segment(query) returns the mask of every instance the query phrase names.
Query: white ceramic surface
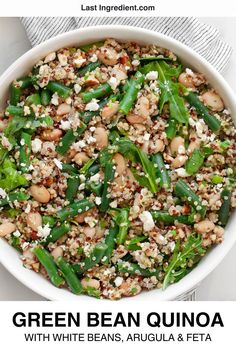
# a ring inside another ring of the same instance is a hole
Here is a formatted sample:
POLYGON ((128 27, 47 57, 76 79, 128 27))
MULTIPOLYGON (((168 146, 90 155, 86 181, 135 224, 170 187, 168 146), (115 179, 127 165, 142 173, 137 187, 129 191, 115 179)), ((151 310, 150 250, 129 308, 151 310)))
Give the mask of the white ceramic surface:
MULTIPOLYGON (((95 28, 84 29, 65 34, 50 40, 28 52, 14 63, 3 75, 0 80, 0 85, 3 96, 7 94, 8 85, 14 78, 19 77, 27 72, 27 71, 36 61, 49 52, 64 46, 77 45, 101 39, 107 37, 113 37, 119 40, 136 40, 142 38, 141 43, 157 43, 162 46, 173 50, 185 63, 203 73, 207 76, 212 85, 217 89, 222 96, 226 104, 235 116, 236 110, 235 98, 229 86, 219 74, 204 60, 191 50, 180 43, 163 35, 159 35, 153 32, 136 28, 113 26, 107 27, 100 27, 99 31, 95 28)), ((236 225, 236 221, 234 217, 230 222, 227 228, 225 243, 213 249, 190 274, 178 283, 171 286, 164 292, 158 290, 138 295, 148 300, 154 296, 156 300, 165 300, 172 299, 193 287, 212 271, 216 265, 220 262, 230 249, 234 242, 233 230, 236 225)), ((0 260, 7 269, 24 284, 43 296, 50 299, 79 299, 65 290, 56 289, 47 281, 36 274, 23 268, 19 259, 12 248, 7 245, 3 240, 0 240, 0 260)), ((94 301, 94 299, 84 297, 80 297, 80 302, 85 302, 94 301)), ((129 301, 132 299, 125 299, 124 301, 129 301)))

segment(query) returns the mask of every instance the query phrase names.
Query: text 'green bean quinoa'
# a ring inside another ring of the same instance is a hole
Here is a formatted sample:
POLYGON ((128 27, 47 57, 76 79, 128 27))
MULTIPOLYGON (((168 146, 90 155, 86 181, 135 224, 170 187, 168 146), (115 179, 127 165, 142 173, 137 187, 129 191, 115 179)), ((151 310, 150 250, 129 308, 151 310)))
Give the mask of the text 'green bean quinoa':
POLYGON ((64 48, 49 54, 35 65, 27 77, 19 78, 12 83, 6 109, 0 113, 0 236, 5 239, 20 252, 24 266, 46 277, 57 287, 66 287, 75 294, 85 294, 99 298, 118 299, 124 296, 135 296, 143 290, 164 289, 171 284, 177 282, 190 272, 211 247, 223 241, 224 230, 231 211, 236 205, 235 178, 235 158, 236 154, 235 131, 232 119, 221 98, 209 84, 203 75, 183 66, 174 53, 154 45, 140 46, 136 43, 119 43, 113 39, 106 40, 77 48, 64 48))

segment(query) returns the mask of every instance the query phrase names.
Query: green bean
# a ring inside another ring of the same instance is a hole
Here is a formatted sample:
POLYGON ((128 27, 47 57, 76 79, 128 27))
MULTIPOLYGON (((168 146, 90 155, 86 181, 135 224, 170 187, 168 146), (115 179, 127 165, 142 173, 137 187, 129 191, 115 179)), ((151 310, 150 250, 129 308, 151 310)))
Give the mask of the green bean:
POLYGON ((39 93, 34 93, 36 94, 33 94, 27 97, 25 101, 25 104, 28 105, 40 105, 41 103, 41 99, 39 93))
POLYGON ((6 198, 4 198, 0 199, 0 207, 7 205, 14 201, 22 202, 28 199, 29 199, 30 196, 27 194, 23 192, 11 192, 13 193, 9 193, 6 198))
POLYGON ((42 241, 43 246, 44 245, 48 245, 49 243, 53 243, 60 239, 60 238, 66 234, 70 231, 70 225, 66 223, 65 223, 61 225, 52 229, 49 235, 46 239, 47 240, 42 241))
POLYGON ((10 88, 10 104, 16 106, 20 101, 21 96, 22 92, 22 90, 20 86, 18 85, 12 84, 10 88))
POLYGON ((140 275, 146 277, 150 277, 154 276, 158 277, 160 273, 160 270, 156 269, 155 270, 145 269, 141 268, 138 264, 134 263, 129 263, 127 266, 127 262, 125 262, 119 261, 117 264, 117 268, 118 272, 123 273, 127 273, 131 275, 140 275))
POLYGON ((157 168, 156 175, 157 173, 157 176, 160 180, 160 186, 166 189, 169 189, 171 185, 171 182, 170 177, 166 168, 164 162, 162 155, 160 153, 156 153, 158 154, 153 155, 152 160, 157 168))
POLYGON ((140 90, 143 84, 144 80, 144 75, 142 75, 138 70, 133 77, 133 78, 130 79, 128 88, 126 93, 125 93, 123 98, 120 103, 120 109, 119 107, 120 112, 126 115, 128 114, 132 107, 134 103, 134 102, 137 98, 138 93, 140 90))
POLYGON ((204 155, 199 148, 195 148, 192 154, 187 161, 185 165, 186 172, 190 175, 192 175, 198 172, 199 168, 200 169, 204 162, 204 155))
POLYGON ((171 140, 175 137, 177 128, 177 121, 175 119, 169 118, 167 122, 167 125, 165 131, 167 138, 171 140))
POLYGON ((97 42, 96 42, 89 44, 84 45, 79 47, 82 51, 86 52, 86 53, 95 46, 95 47, 99 48, 99 47, 103 46, 104 42, 103 41, 99 41, 97 42))
POLYGON ((232 192, 230 189, 226 188, 224 188, 221 194, 222 204, 219 210, 218 217, 219 215, 219 224, 223 226, 226 226, 227 223, 229 218, 230 213, 230 209, 232 192))
POLYGON ((75 264, 73 267, 76 273, 80 274, 84 274, 83 273, 97 265, 102 259, 103 258, 108 246, 104 243, 97 243, 90 255, 84 259, 82 264, 75 264))
POLYGON ((96 99, 101 98, 108 95, 112 92, 111 86, 107 83, 104 83, 88 91, 81 93, 81 96, 84 102, 87 103, 91 101, 92 99, 96 99))
POLYGON ((30 164, 31 143, 31 135, 27 133, 23 132, 21 134, 21 139, 20 144, 21 142, 19 159, 20 163, 20 169, 23 173, 28 172, 30 164))
POLYGON ((65 155, 67 151, 68 151, 70 147, 78 138, 86 129, 87 127, 82 121, 81 123, 81 127, 77 128, 77 129, 75 132, 73 129, 69 129, 64 136, 63 136, 56 149, 57 152, 62 155, 65 155))
POLYGON ((10 116, 23 116, 24 114, 24 108, 19 106, 16 106, 10 105, 6 108, 6 112, 9 113, 10 116))
POLYGON ((91 62, 87 65, 81 68, 77 71, 77 75, 81 77, 88 73, 93 71, 102 64, 98 61, 96 62, 91 62))
POLYGON ((155 221, 161 222, 165 224, 166 225, 174 225, 176 220, 179 223, 184 223, 182 224, 190 225, 194 224, 194 215, 171 215, 167 212, 169 211, 151 211, 152 216, 155 221))
POLYGON ((79 170, 77 168, 70 164, 63 163, 62 166, 62 172, 63 172, 74 175, 74 174, 78 174, 79 172, 79 170))
POLYGON ((38 246, 32 251, 46 270, 51 281, 56 287, 59 287, 63 285, 64 283, 64 279, 60 276, 55 263, 52 256, 46 250, 40 246, 38 246))
POLYGON ((189 92, 185 97, 189 104, 195 108, 198 114, 202 117, 205 122, 213 132, 218 132, 221 126, 221 122, 214 116, 209 113, 209 111, 205 105, 201 102, 196 94, 192 92, 189 92))
POLYGON ((78 176, 76 176, 74 177, 68 178, 67 183, 67 189, 65 194, 66 198, 69 202, 73 202, 77 194, 79 185, 80 184, 80 180, 78 176))
POLYGON ((87 199, 83 199, 83 200, 78 201, 68 205, 57 212, 57 216, 61 221, 65 221, 66 219, 71 218, 88 210, 94 207, 95 206, 93 202, 92 202, 87 199))
POLYGON ((113 218, 115 222, 119 229, 117 234, 116 236, 116 240, 117 244, 124 244, 125 241, 127 237, 129 225, 130 225, 129 216, 129 210, 124 208, 122 209, 116 209, 113 218))
POLYGON ((25 76, 27 77, 23 77, 17 80, 17 81, 20 85, 21 89, 25 89, 31 87, 33 85, 32 78, 31 76, 25 76))
POLYGON ((117 233, 118 235, 119 227, 116 225, 109 229, 109 233, 106 235, 105 242, 106 246, 107 244, 107 249, 104 254, 104 264, 109 264, 113 251, 115 247, 116 239, 117 233))
POLYGON ((61 271, 65 279, 68 286, 72 292, 78 295, 78 294, 82 293, 83 289, 80 281, 75 273, 74 269, 73 268, 70 263, 66 262, 66 261, 63 257, 59 257, 57 260, 57 264, 61 271))
POLYGON ((44 225, 48 224, 50 228, 51 227, 52 228, 56 223, 56 219, 53 217, 49 215, 43 215, 42 217, 42 221, 44 225))
POLYGON ((87 174, 89 172, 89 168, 93 165, 96 159, 91 159, 93 158, 89 159, 79 171, 80 174, 87 174))
POLYGON ((101 203, 100 208, 99 208, 101 212, 107 212, 105 211, 109 208, 110 198, 108 197, 108 193, 109 183, 113 180, 114 176, 114 172, 113 163, 108 161, 105 166, 104 171, 104 176, 103 189, 101 199, 101 203))
POLYGON ((41 101, 42 105, 46 107, 47 106, 50 104, 51 100, 51 92, 50 94, 49 90, 45 89, 43 89, 41 93, 41 101))
POLYGON ((102 196, 103 184, 101 182, 95 183, 96 182, 91 182, 87 184, 87 188, 97 195, 98 196, 102 197, 100 196, 102 196))
POLYGON ((206 207, 202 205, 200 198, 194 193, 187 183, 186 183, 182 180, 178 180, 175 187, 175 194, 182 199, 187 201, 191 206, 199 212, 202 217, 204 217, 206 213, 206 207))
POLYGON ((100 166, 97 164, 93 164, 88 170, 88 176, 92 176, 99 172, 100 170, 100 166))
POLYGON ((46 87, 47 89, 53 93, 57 93, 60 97, 65 99, 69 97, 72 91, 73 90, 69 87, 64 85, 59 82, 55 81, 50 81, 46 87))

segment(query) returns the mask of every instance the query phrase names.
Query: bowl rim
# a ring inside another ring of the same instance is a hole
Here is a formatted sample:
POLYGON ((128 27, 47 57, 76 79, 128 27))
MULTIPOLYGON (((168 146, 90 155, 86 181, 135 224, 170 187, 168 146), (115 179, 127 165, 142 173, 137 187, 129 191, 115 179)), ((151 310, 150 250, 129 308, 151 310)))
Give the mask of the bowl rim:
MULTIPOLYGON (((236 113, 236 97, 232 89, 218 71, 200 55, 192 49, 179 41, 159 32, 150 30, 140 27, 117 25, 101 25, 75 29, 75 30, 60 34, 43 42, 26 52, 10 65, 8 69, 4 71, 0 78, 0 88, 7 81, 9 76, 21 65, 27 66, 27 60, 34 56, 38 56, 42 58, 46 55, 44 51, 51 52, 47 48, 52 46, 58 49, 66 45, 65 43, 78 34, 88 36, 98 32, 101 34, 100 38, 117 38, 118 35, 114 36, 115 33, 121 35, 125 33, 131 36, 137 36, 137 42, 150 43, 148 39, 140 40, 141 35, 152 38, 161 46, 171 50, 179 56, 174 50, 169 48, 168 45, 175 48, 195 59, 208 75, 218 82, 234 110, 236 113), (166 43, 164 46, 162 42, 166 43)), ((158 295, 156 290, 145 292, 143 298, 149 300, 156 296, 156 300, 173 300, 193 289, 220 263, 230 250, 236 241, 233 236, 228 235, 228 239, 216 247, 205 257, 204 267, 201 267, 201 263, 179 282, 169 286, 165 291, 158 295)), ((36 282, 32 284, 24 268, 23 272, 10 261, 4 254, 6 248, 1 245, 6 240, 0 240, 0 263, 18 280, 27 287, 44 297, 50 300, 78 300, 78 297, 63 289, 56 288, 46 279, 47 284, 43 281, 36 282)), ((78 44, 85 44, 86 40, 78 40, 78 44)), ((88 296, 79 296, 80 300, 84 298, 88 301, 88 296)), ((123 298, 122 301, 131 301, 132 298, 123 298)), ((32 272, 38 278, 37 273, 32 272)), ((92 41, 87 40, 87 44, 92 41)), ((140 295, 134 299, 140 298, 140 295)), ((127 38, 124 42, 129 40, 127 38)), ((7 244, 11 248, 13 247, 7 244)))

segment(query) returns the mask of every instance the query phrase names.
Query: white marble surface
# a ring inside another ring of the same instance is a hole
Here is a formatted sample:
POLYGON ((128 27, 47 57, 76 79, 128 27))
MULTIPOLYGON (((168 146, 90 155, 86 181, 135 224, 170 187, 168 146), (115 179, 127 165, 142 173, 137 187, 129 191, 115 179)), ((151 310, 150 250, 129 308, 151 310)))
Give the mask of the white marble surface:
MULTIPOLYGON (((236 300, 236 283, 235 279, 236 269, 236 244, 224 261, 203 281, 197 292, 197 300, 236 300)), ((19 19, 15 18, 0 18, 0 31, 1 35, 0 40, 1 55, 0 64, 0 74, 17 58, 31 47, 19 19)), ((224 74, 225 77, 236 93, 236 39, 235 35, 236 29, 236 17, 234 18, 201 18, 201 21, 214 26, 218 28, 227 42, 232 46, 234 50, 229 67, 224 74)), ((45 300, 27 288, 19 282, 0 265, 0 300, 45 300)))

